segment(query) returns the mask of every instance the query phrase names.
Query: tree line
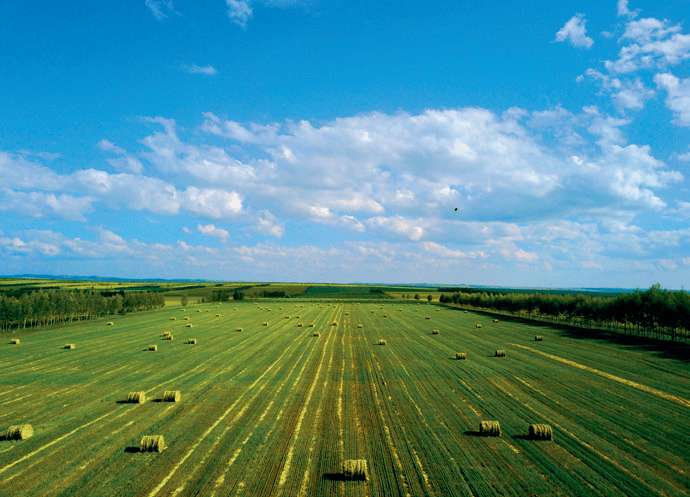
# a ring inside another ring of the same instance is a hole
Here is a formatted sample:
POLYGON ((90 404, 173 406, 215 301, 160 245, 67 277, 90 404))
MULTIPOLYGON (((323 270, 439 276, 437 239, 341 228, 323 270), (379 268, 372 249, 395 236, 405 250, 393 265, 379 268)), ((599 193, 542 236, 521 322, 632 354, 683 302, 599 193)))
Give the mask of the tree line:
POLYGON ((491 310, 496 312, 533 318, 555 323, 602 329, 658 338, 687 339, 690 328, 690 294, 684 290, 676 291, 666 290, 657 284, 644 291, 640 290, 611 297, 576 294, 511 293, 457 292, 451 294, 441 293, 440 302, 456 304, 465 307, 491 310))
POLYGON ((85 320, 122 313, 153 309, 165 306, 165 300, 162 293, 145 291, 127 292, 122 292, 87 290, 58 290, 40 290, 24 293, 19 296, 0 294, 0 330, 5 331, 21 328, 25 329, 40 326, 54 326, 75 321, 85 320))

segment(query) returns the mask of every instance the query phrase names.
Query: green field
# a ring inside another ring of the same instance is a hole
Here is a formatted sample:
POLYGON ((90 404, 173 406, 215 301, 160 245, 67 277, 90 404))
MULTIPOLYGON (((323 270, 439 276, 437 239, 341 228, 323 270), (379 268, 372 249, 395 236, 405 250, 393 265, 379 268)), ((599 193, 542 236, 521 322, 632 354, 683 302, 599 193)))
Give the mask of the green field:
POLYGON ((298 304, 287 300, 191 305, 116 317, 111 327, 100 321, 3 336, 0 351, 0 433, 12 425, 31 423, 36 433, 27 440, 0 440, 0 496, 204 495, 291 496, 605 495, 678 496, 690 493, 690 370, 688 362, 634 346, 583 338, 564 330, 503 320, 495 324, 491 317, 433 305, 386 300, 375 303, 331 303, 325 298, 298 304), (342 460, 366 459, 369 467, 369 481, 342 481, 339 474, 342 460), (167 448, 162 453, 136 451, 143 435, 164 435, 167 448), (554 441, 535 441, 527 437, 529 423, 547 423, 553 428, 554 441), (501 437, 478 437, 480 420, 500 421, 501 437), (144 404, 126 404, 128 392, 145 391, 148 399, 144 404), (181 403, 161 402, 165 390, 181 390, 181 403), (455 360, 456 352, 467 352, 467 360, 455 360), (493 357, 498 349, 506 350, 506 357, 493 357), (173 333, 173 341, 162 339, 165 331, 173 333), (10 338, 20 338, 20 345, 9 345, 10 338), (186 345, 187 338, 197 338, 197 345, 186 345), (63 349, 65 343, 75 343, 75 350, 63 349), (157 352, 145 350, 154 343, 157 352))

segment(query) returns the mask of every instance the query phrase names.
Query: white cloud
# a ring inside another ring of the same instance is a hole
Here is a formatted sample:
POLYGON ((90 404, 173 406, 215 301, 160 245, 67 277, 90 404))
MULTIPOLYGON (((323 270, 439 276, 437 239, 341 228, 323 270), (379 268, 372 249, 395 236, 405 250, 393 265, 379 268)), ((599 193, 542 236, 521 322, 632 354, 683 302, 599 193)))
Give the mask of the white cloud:
POLYGON ((228 231, 217 227, 212 224, 204 225, 199 224, 197 227, 198 231, 204 235, 209 236, 215 237, 225 241, 229 239, 230 235, 228 231))
POLYGON ((71 221, 87 221, 85 214, 93 211, 92 203, 97 199, 93 197, 77 197, 65 194, 56 195, 52 193, 40 192, 26 192, 6 190, 0 190, 0 211, 11 211, 18 212, 24 215, 36 218, 57 217, 71 221))
POLYGON ((556 34, 555 41, 559 42, 568 41, 575 47, 591 48, 594 42, 590 37, 586 36, 586 30, 585 25, 586 21, 583 14, 575 14, 556 34))
POLYGON ((506 260, 516 260, 520 262, 534 262, 538 261, 540 257, 537 253, 532 252, 528 252, 523 249, 518 247, 513 244, 509 244, 508 246, 500 250, 500 252, 506 260))
POLYGON ((196 74, 213 75, 217 74, 217 70, 213 67, 209 65, 202 67, 195 64, 191 64, 193 65, 188 65, 183 66, 183 69, 191 74, 196 74))
POLYGON ((151 12, 158 21, 161 21, 169 15, 165 12, 172 12, 178 16, 182 15, 174 9, 173 5, 172 0, 145 0, 145 5, 149 8, 151 12))
POLYGON ((252 10, 248 0, 225 0, 228 8, 228 16, 230 20, 243 27, 246 27, 248 21, 252 16, 252 10))
POLYGON ((124 155, 127 153, 126 150, 118 146, 106 139, 103 139, 98 142, 98 147, 103 151, 111 152, 117 155, 124 155))
POLYGON ((618 0, 618 4, 617 6, 618 16, 625 16, 631 18, 633 18, 637 16, 637 11, 631 12, 628 8, 628 0, 618 0))
POLYGON ((644 84, 639 77, 632 81, 611 77, 593 69, 588 69, 585 74, 588 76, 600 81, 604 91, 611 94, 617 107, 621 109, 627 109, 638 110, 644 107, 646 101, 654 97, 655 93, 653 90, 646 88, 644 84))
POLYGON ((257 223, 256 228, 259 233, 270 235, 280 239, 285 231, 285 223, 281 222, 268 210, 262 210, 257 217, 257 223))
POLYGON ((677 208, 671 211, 673 213, 679 217, 683 219, 690 219, 690 202, 678 201, 677 204, 677 208))
POLYGON ((582 263, 582 267, 586 269, 603 269, 602 265, 593 261, 583 261, 582 263))
POLYGON ((675 113, 673 123, 679 126, 690 126, 690 78, 684 79, 680 79, 669 73, 657 74, 654 78, 655 84, 667 92, 666 106, 675 113))

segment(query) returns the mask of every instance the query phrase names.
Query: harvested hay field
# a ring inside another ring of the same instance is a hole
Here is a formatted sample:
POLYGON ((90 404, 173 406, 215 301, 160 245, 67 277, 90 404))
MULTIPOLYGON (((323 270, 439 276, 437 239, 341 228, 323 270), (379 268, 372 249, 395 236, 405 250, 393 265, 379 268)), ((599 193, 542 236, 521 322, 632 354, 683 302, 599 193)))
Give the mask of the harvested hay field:
POLYGON ((423 313, 389 311, 409 302, 389 300, 379 313, 380 302, 342 303, 321 298, 320 303, 261 300, 264 311, 245 301, 234 302, 233 323, 206 313, 195 317, 195 335, 203 346, 186 346, 187 339, 161 342, 163 333, 178 326, 169 318, 180 315, 179 306, 142 313, 128 313, 104 334, 102 320, 87 320, 62 328, 28 330, 5 340, 21 336, 23 346, 3 347, 0 359, 0 473, 0 495, 42 497, 234 495, 251 496, 498 496, 553 495, 686 496, 690 444, 686 421, 690 404, 690 369, 677 343, 662 349, 656 344, 609 340, 545 325, 534 326, 507 317, 484 333, 475 323, 491 323, 491 318, 449 307, 433 315, 438 335, 419 327, 423 313), (281 313, 265 328, 267 308, 289 307, 298 302, 302 319, 284 320, 281 313), (7 427, 30 423, 36 430, 30 439, 5 439, 7 427), (498 421, 502 436, 480 436, 481 420, 498 421), (166 437, 160 453, 149 443, 139 446, 143 435, 166 437), (344 461, 366 461, 366 479, 359 470, 343 468, 344 461), (166 391, 186 392, 181 402, 162 402, 166 391), (528 436, 529 423, 552 426, 551 439, 537 428, 528 436), (79 345, 80 351, 61 352, 66 339, 79 345), (510 358, 495 360, 495 349, 510 350, 510 358), (157 354, 145 354, 146 344, 159 342, 157 354), (315 323, 306 333, 296 329, 297 322, 315 323), (232 333, 239 322, 248 333, 232 333), (376 345, 390 337, 392 347, 376 345))

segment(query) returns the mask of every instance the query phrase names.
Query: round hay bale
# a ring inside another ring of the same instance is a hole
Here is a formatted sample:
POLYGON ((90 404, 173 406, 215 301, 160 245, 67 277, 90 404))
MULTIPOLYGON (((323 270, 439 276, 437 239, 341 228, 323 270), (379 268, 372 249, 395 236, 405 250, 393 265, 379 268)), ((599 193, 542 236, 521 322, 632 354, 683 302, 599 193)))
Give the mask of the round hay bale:
POLYGON ((415 309, 414 312, 419 312, 419 310, 417 309, 415 309))
POLYGON ((165 391, 163 397, 163 401, 166 402, 180 402, 181 398, 181 393, 178 389, 174 391, 165 391))
POLYGON ((375 311, 373 310, 369 311, 372 313, 375 313, 375 311))
POLYGON ((341 472, 341 476, 344 480, 353 481, 366 481, 368 478, 367 460, 346 460, 342 463, 341 472))
POLYGON ((363 325, 362 324, 358 324, 357 327, 358 329, 362 329, 363 327, 363 325))
POLYGON ((498 421, 480 421, 480 427, 479 431, 480 435, 485 436, 491 436, 493 437, 501 435, 501 430, 500 425, 498 421))
POLYGON ((145 436, 141 439, 139 448, 140 452, 161 452, 165 449, 164 437, 161 435, 152 435, 150 436, 145 436))
POLYGON ((436 335, 440 334, 440 330, 436 329, 433 329, 432 331, 432 335, 436 335))
POLYGON ((206 309, 205 312, 210 312, 210 310, 208 309, 206 309))
POLYGON ((302 324, 301 322, 297 324, 297 327, 303 327, 303 322, 302 324))
POLYGON ((157 345, 149 345, 148 347, 148 351, 157 351, 157 345))
POLYGON ((543 336, 535 336, 535 341, 543 341, 543 336))
POLYGON ((263 322, 263 326, 268 326, 269 323, 267 322, 263 322))
POLYGON ((505 357, 506 355, 506 354, 505 350, 496 350, 495 353, 495 357, 505 357))
POLYGON ((65 344, 64 347, 66 349, 75 349, 75 344, 69 343, 71 344, 65 344))
POLYGON ((233 308, 233 311, 237 311, 238 309, 237 308, 233 308))
POLYGON ((319 335, 321 334, 317 331, 315 331, 312 336, 317 337, 321 336, 319 335))
POLYGON ((383 317, 386 318, 388 317, 388 314, 383 314, 383 317))
POLYGON ((145 391, 138 391, 136 392, 129 392, 127 399, 128 404, 129 403, 137 403, 141 404, 145 403, 146 395, 145 391))
POLYGON ((7 431, 5 437, 6 440, 20 440, 27 439, 33 436, 34 432, 32 425, 28 424, 18 425, 10 426, 7 431))
POLYGON ((197 344, 197 339, 193 338, 189 338, 187 343, 190 344, 197 344))
POLYGON ((398 309, 399 312, 403 312, 405 310, 401 309, 398 309))
POLYGON ((493 319, 493 323, 497 323, 500 321, 497 319, 493 319))
POLYGON ((235 329, 237 330, 235 331, 239 332, 243 332, 243 328, 241 327, 239 327, 235 329))
POLYGON ((349 312, 345 312, 345 315, 349 316, 351 314, 349 312))
POLYGON ((338 323, 334 321, 332 324, 332 326, 338 326, 338 323))
POLYGON ((174 338, 172 334, 167 335, 164 339, 166 340, 170 340, 170 341, 174 340, 174 338))
POLYGON ((466 360, 467 358, 467 357, 466 353, 456 353, 456 360, 466 360))
POLYGON ((171 320, 176 321, 176 317, 172 317, 171 320))
POLYGON ((297 316, 294 317, 298 319, 302 316, 297 315, 297 316))
POLYGON ((289 319, 290 317, 291 316, 287 315, 286 314, 285 319, 289 319))
POLYGON ((468 313, 467 309, 466 311, 465 309, 464 313, 468 313))
POLYGON ((553 432, 551 426, 546 424, 529 424, 529 438, 536 440, 553 440, 553 432))
POLYGON ((108 327, 109 326, 113 326, 115 324, 112 322, 107 322, 108 327))
POLYGON ((312 322, 311 324, 310 322, 308 326, 310 327, 314 327, 314 323, 312 322))
POLYGON ((184 320, 188 321, 189 319, 188 315, 187 317, 184 317, 184 320))
POLYGON ((193 324, 192 323, 189 323, 185 326, 189 328, 193 327, 193 324))
POLYGON ((219 305, 214 306, 217 308, 219 308, 219 305))
POLYGON ((386 345, 386 340, 380 339, 379 338, 378 345, 386 345))
POLYGON ((200 313, 202 311, 200 309, 196 309, 198 310, 196 311, 200 313))
POLYGON ((476 324, 476 328, 482 328, 482 325, 480 324, 476 324))
POLYGON ((430 316, 425 316, 426 321, 427 320, 430 320, 430 316))
POLYGON ((440 312, 440 309, 438 308, 435 310, 438 312, 440 312))
POLYGON ((12 344, 16 345, 20 344, 20 339, 11 339, 10 344, 12 344))
POLYGON ((222 315, 220 314, 216 314, 215 317, 219 317, 222 315))

